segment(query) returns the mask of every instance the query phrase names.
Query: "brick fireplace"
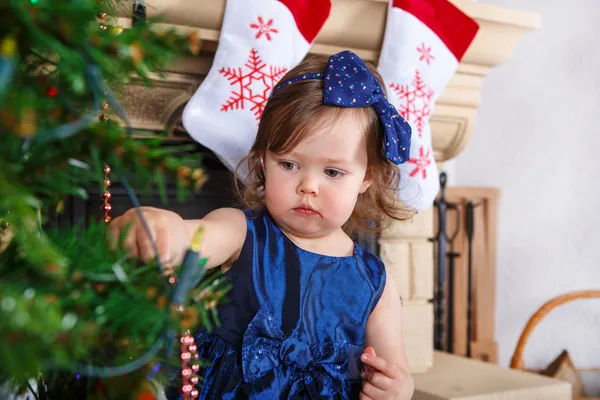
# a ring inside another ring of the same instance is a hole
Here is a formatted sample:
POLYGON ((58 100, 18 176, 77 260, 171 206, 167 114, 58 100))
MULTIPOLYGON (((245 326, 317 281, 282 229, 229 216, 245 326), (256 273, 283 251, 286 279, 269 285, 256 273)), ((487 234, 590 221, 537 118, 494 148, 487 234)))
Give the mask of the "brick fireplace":
MULTIPOLYGON (((372 250, 378 251, 397 283, 397 289, 404 301, 404 333, 410 365, 417 384, 415 399, 486 398, 491 397, 452 397, 451 390, 468 392, 468 388, 459 387, 478 380, 475 373, 479 370, 506 382, 508 392, 513 376, 505 377, 498 367, 489 365, 493 370, 462 364, 462 359, 455 364, 452 357, 433 351, 433 310, 432 306, 434 274, 432 245, 429 239, 433 236, 434 222, 432 209, 420 213, 408 222, 395 223, 377 238, 365 238, 363 243, 372 250), (456 382, 461 382, 461 373, 469 376, 463 383, 449 384, 447 390, 442 386, 455 374, 456 382)), ((512 54, 518 42, 525 33, 539 26, 539 16, 466 0, 450 0, 456 5, 479 22, 480 31, 448 86, 439 99, 431 120, 435 157, 440 164, 457 156, 468 143, 471 136, 478 107, 481 101, 481 85, 490 68, 503 64, 512 54)), ((182 109, 209 70, 217 43, 226 0, 174 2, 167 0, 148 1, 148 15, 163 15, 166 27, 174 27, 183 32, 195 31, 202 40, 202 50, 199 56, 177 60, 162 77, 156 76, 155 87, 150 90, 142 84, 133 83, 127 88, 130 95, 122 100, 135 128, 147 130, 168 130, 171 143, 189 140, 180 123, 182 109)), ((387 0, 332 0, 331 15, 311 49, 312 53, 331 54, 343 49, 350 49, 365 59, 376 62, 383 37, 387 7, 387 0)), ((205 154, 208 172, 211 177, 200 199, 192 199, 190 203, 172 207, 187 217, 203 216, 212 207, 230 204, 232 198, 230 173, 209 153, 198 145, 198 151, 205 154), (196 201, 197 208, 190 207, 196 201)), ((557 397, 501 397, 506 398, 544 398, 562 400, 566 389, 562 386, 557 397)), ((517 377, 523 394, 527 379, 517 377)), ((131 22, 125 17, 119 22, 126 27, 131 22)), ((118 215, 122 210, 116 208, 113 215, 118 215)), ((84 203, 73 207, 87 207, 84 203)), ((486 393, 480 386, 479 394, 486 393)), ((539 383, 530 383, 534 387, 539 383)))

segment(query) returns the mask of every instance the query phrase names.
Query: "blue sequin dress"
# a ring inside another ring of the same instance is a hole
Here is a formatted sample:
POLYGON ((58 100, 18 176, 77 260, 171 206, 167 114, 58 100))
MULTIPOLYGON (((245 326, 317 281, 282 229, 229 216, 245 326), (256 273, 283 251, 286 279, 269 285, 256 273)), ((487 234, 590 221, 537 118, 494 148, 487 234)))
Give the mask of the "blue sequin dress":
MULTIPOLYGON (((385 282, 385 268, 380 258, 355 245, 353 256, 335 257, 316 254, 297 247, 276 225, 267 212, 256 215, 247 210, 247 236, 239 257, 226 274, 233 286, 229 294, 230 302, 219 307, 221 327, 209 333, 201 329, 195 336, 200 358, 208 363, 203 370, 204 383, 198 386, 201 399, 357 399, 361 389, 361 355, 365 346, 365 335, 367 319, 381 296, 385 282)), ((177 394, 168 398, 179 398, 177 394)))

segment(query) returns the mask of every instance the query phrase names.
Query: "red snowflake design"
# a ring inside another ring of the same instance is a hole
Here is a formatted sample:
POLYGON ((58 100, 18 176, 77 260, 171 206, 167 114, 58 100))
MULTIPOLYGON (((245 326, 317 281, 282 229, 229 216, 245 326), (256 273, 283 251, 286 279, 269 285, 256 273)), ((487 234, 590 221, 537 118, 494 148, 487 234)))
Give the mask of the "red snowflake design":
POLYGON ((412 158, 408 160, 408 163, 416 165, 414 168, 409 174, 410 177, 414 177, 421 173, 422 179, 427 179, 427 169, 432 161, 430 158, 431 148, 428 148, 426 152, 423 146, 420 146, 419 150, 419 154, 418 158, 412 158))
POLYGON ((429 66, 431 61, 435 60, 435 58, 431 53, 431 46, 427 47, 424 43, 421 43, 417 48, 416 50, 420 53, 420 56, 419 61, 423 61, 427 63, 429 66))
POLYGON ((410 84, 404 85, 392 82, 388 85, 396 94, 400 101, 398 112, 409 122, 413 122, 417 129, 420 138, 425 126, 432 111, 432 100, 434 93, 433 89, 427 85, 422 78, 419 70, 416 70, 414 79, 410 84))
POLYGON ((256 120, 260 119, 268 98, 272 89, 286 72, 288 68, 269 66, 263 62, 255 49, 251 49, 248 60, 243 67, 227 68, 223 67, 218 71, 228 79, 231 85, 235 87, 232 91, 228 100, 222 105, 221 110, 225 112, 237 109, 247 110, 248 109, 254 113, 256 120))
POLYGON ((250 28, 257 29, 257 32, 255 38, 258 39, 264 34, 265 38, 269 41, 271 41, 271 33, 278 33, 278 30, 272 27, 273 19, 270 19, 265 23, 262 17, 258 15, 257 19, 259 23, 254 23, 250 24, 250 28))

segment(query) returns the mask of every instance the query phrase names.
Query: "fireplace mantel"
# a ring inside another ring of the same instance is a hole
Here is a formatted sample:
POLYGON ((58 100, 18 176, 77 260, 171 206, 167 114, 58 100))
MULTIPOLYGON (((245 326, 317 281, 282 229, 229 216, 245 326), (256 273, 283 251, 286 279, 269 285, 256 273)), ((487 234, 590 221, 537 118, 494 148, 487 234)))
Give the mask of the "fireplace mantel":
MULTIPOLYGON (((481 84, 490 69, 506 62, 513 54, 517 44, 524 34, 539 27, 540 20, 538 15, 466 0, 450 0, 479 23, 480 29, 473 43, 464 57, 456 74, 438 100, 431 120, 435 155, 438 161, 445 161, 456 157, 466 146, 472 133, 477 110, 481 102, 481 84)), ((330 54, 345 49, 350 49, 367 60, 377 61, 384 34, 388 0, 333 0, 330 16, 315 41, 310 53, 330 54)), ((202 49, 214 53, 219 38, 226 0, 195 1, 183 0, 148 0, 148 15, 152 17, 160 15, 165 22, 156 26, 171 27, 183 32, 196 31, 202 42, 202 49)), ((173 72, 205 74, 210 64, 196 60, 185 60, 173 72)), ((187 100, 184 95, 175 98, 168 109, 175 110, 187 100)), ((168 126, 170 115, 163 113, 163 126, 142 126, 148 128, 161 129, 168 126)), ((124 27, 131 23, 125 16, 119 21, 124 27)))

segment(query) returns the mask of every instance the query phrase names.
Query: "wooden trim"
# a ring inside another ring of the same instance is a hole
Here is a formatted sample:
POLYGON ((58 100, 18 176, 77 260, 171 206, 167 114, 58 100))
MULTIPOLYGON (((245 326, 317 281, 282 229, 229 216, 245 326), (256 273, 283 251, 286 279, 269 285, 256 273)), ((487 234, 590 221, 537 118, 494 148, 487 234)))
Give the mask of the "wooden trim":
MULTIPOLYGON (((500 189, 491 187, 448 187, 445 192, 447 201, 458 205, 459 219, 458 232, 454 242, 453 251, 460 254, 454 261, 455 266, 454 281, 447 284, 453 284, 454 292, 454 306, 453 353, 465 357, 467 353, 467 309, 468 269, 468 243, 464 222, 466 204, 469 200, 476 204, 475 211, 475 231, 473 245, 473 339, 471 346, 473 358, 493 363, 497 363, 497 344, 495 340, 496 284, 497 210, 500 197, 500 189)), ((456 211, 449 211, 447 226, 449 236, 457 229, 456 211)))

